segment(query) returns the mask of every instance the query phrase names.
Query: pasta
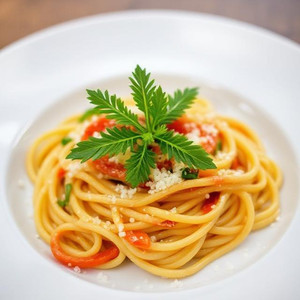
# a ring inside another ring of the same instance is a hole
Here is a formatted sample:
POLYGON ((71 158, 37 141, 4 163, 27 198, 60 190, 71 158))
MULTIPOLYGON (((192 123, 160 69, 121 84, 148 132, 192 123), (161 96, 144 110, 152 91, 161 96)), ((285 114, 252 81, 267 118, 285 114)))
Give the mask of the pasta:
MULTIPOLYGON (((69 152, 84 135, 97 136, 97 130, 87 133, 89 127, 104 116, 91 116, 84 122, 79 121, 80 115, 73 116, 64 121, 56 128, 44 134, 35 141, 29 150, 26 162, 28 173, 34 185, 33 205, 36 228, 42 239, 51 246, 54 255, 64 255, 65 259, 59 261, 73 267, 93 267, 101 269, 117 268, 127 258, 139 267, 155 275, 170 278, 182 278, 194 274, 221 256, 237 247, 252 231, 266 227, 276 219, 279 213, 279 189, 282 183, 282 176, 279 168, 267 155, 259 138, 249 127, 237 120, 217 114, 206 99, 197 99, 181 121, 184 128, 192 127, 183 133, 196 143, 200 143, 211 155, 217 168, 197 172, 197 177, 182 179, 183 165, 168 159, 158 152, 156 157, 157 167, 152 174, 149 182, 134 189, 127 185, 122 178, 122 165, 128 153, 96 162, 89 161, 82 163, 65 159, 69 152), (67 197, 68 203, 62 207, 57 200, 64 202, 67 197), (199 135, 199 125, 202 131, 207 135, 199 135)), ((179 130, 174 122, 172 129, 179 130)), ((127 104, 132 106, 133 102, 129 100, 127 104)))

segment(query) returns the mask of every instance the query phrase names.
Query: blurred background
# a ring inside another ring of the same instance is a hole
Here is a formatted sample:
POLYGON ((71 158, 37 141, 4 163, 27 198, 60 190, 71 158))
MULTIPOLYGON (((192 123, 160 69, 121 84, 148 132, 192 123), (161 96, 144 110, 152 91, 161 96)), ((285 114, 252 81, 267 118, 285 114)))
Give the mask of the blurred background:
POLYGON ((150 0, 42 0, 0 0, 0 48, 1 48, 29 34, 52 25, 77 18, 102 13, 139 9, 173 9, 207 13, 224 16, 254 24, 276 32, 288 38, 300 43, 300 0, 150 0))

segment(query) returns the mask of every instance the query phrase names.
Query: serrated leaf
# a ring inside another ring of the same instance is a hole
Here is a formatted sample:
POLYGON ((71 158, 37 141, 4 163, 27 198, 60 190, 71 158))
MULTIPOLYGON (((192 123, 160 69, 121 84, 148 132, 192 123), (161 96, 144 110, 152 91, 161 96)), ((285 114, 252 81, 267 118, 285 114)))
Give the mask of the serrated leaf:
POLYGON ((169 95, 169 99, 168 103, 167 112, 165 116, 161 121, 161 124, 167 124, 177 119, 183 115, 185 110, 189 108, 190 108, 198 93, 198 89, 196 88, 185 88, 184 91, 178 90, 176 90, 173 97, 169 95))
POLYGON ((156 87, 154 85, 154 80, 150 80, 150 73, 146 73, 146 69, 142 69, 138 64, 133 73, 132 72, 133 77, 129 77, 130 80, 132 84, 130 87, 133 91, 132 95, 137 107, 143 112, 144 112, 146 124, 147 129, 150 130, 151 128, 150 111, 149 111, 151 104, 151 99, 156 87))
POLYGON ((150 109, 150 113, 152 117, 152 129, 155 129, 156 125, 157 127, 165 117, 167 112, 167 108, 168 102, 167 98, 166 93, 164 93, 161 87, 162 86, 158 86, 156 90, 154 92, 152 96, 150 109))
POLYGON ((116 95, 109 95, 108 90, 103 93, 98 89, 97 91, 91 90, 86 90, 89 96, 88 98, 92 104, 96 105, 96 108, 99 109, 100 113, 106 114, 106 118, 116 120, 116 122, 122 125, 130 125, 134 127, 141 132, 145 132, 145 128, 138 122, 138 116, 129 109, 128 108, 121 99, 116 97, 116 95))
POLYGON ((88 141, 83 141, 78 143, 76 148, 73 148, 70 153, 67 157, 69 159, 80 159, 83 163, 89 159, 97 159, 108 154, 111 156, 120 153, 124 154, 129 147, 133 151, 133 147, 137 140, 137 139, 141 138, 141 135, 131 130, 124 127, 120 129, 116 127, 111 129, 107 128, 108 133, 100 132, 102 138, 98 138, 90 137, 88 141))
POLYGON ((193 142, 189 140, 183 135, 179 134, 175 134, 174 131, 168 131, 162 134, 154 134, 155 141, 159 144, 161 151, 165 154, 170 158, 174 157, 177 162, 183 162, 191 168, 195 168, 204 170, 207 169, 215 169, 216 167, 212 160, 207 153, 201 146, 193 144, 193 142))
POLYGON ((148 180, 151 168, 155 168, 155 162, 154 158, 156 154, 149 149, 148 149, 146 144, 145 144, 141 146, 138 146, 137 150, 133 152, 130 158, 126 161, 125 165, 126 171, 127 169, 126 176, 126 181, 128 182, 134 187, 138 186, 138 184, 144 182, 148 180))

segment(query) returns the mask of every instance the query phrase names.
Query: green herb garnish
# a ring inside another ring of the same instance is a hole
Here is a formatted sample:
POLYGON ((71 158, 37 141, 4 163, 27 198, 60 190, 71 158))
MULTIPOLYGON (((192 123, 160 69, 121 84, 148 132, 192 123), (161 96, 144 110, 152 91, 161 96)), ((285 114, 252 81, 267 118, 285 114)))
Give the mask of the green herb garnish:
POLYGON ((65 200, 62 200, 58 199, 57 202, 59 206, 64 207, 69 203, 71 190, 72 190, 72 183, 71 185, 70 183, 65 185, 65 200))
POLYGON ((126 174, 126 181, 135 187, 139 184, 148 180, 151 168, 155 168, 155 153, 148 146, 154 142, 158 144, 163 154, 167 154, 169 159, 173 157, 178 162, 182 162, 190 168, 199 169, 214 169, 216 167, 209 155, 201 146, 194 144, 183 135, 167 129, 166 124, 170 123, 182 116, 185 110, 191 106, 197 94, 197 88, 186 88, 184 91, 176 90, 173 96, 167 95, 160 86, 155 86, 154 80, 150 80, 150 74, 143 69, 138 65, 130 78, 133 99, 139 109, 144 115, 144 123, 140 122, 137 114, 133 113, 125 104, 122 100, 115 95, 110 95, 108 91, 103 92, 99 90, 87 90, 88 98, 92 104, 96 105, 95 109, 100 113, 105 114, 107 119, 114 119, 118 124, 127 126, 125 127, 107 129, 107 133, 100 132, 101 138, 90 137, 87 141, 79 142, 67 157, 69 159, 79 159, 84 162, 90 159, 94 160, 106 155, 112 156, 121 153, 125 153, 129 147, 132 153, 130 158, 125 162, 126 174))
POLYGON ((216 154, 220 151, 222 150, 222 142, 220 139, 217 143, 215 153, 213 154, 216 154))
POLYGON ((68 137, 64 137, 63 139, 62 137, 61 144, 64 145, 65 145, 72 141, 72 138, 68 137))
POLYGON ((97 108, 93 108, 86 110, 84 114, 83 113, 79 119, 80 124, 81 123, 93 115, 97 115, 101 114, 97 108))
POLYGON ((197 179, 198 177, 198 170, 188 168, 184 168, 182 171, 182 178, 185 179, 189 180, 190 179, 197 179))

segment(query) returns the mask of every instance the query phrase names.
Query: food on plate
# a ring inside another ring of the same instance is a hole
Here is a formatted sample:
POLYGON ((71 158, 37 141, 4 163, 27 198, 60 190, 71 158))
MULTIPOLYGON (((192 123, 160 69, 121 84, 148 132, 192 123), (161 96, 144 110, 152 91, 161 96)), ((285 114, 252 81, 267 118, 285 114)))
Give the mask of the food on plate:
POLYGON ((256 133, 240 121, 216 113, 209 101, 198 97, 198 88, 188 88, 175 91, 173 95, 168 95, 150 78, 150 74, 137 65, 130 80, 133 98, 127 101, 99 90, 87 90, 89 100, 94 106, 83 114, 70 117, 35 141, 29 150, 26 162, 29 175, 34 184, 34 212, 36 228, 43 240, 49 244, 54 257, 61 263, 69 267, 109 269, 118 267, 127 258, 141 268, 155 275, 171 278, 182 278, 194 274, 216 259, 235 248, 253 231, 267 226, 277 218, 279 213, 279 191, 282 181, 281 170, 267 155, 256 133))

